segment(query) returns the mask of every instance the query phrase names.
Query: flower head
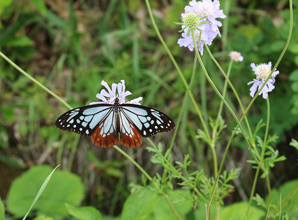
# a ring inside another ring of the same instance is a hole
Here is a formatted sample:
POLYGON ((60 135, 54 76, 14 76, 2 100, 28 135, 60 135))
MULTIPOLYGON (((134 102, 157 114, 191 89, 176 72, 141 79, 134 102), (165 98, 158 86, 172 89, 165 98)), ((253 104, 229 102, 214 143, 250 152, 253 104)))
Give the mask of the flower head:
POLYGON ((243 60, 243 55, 242 57, 240 52, 232 51, 231 51, 229 55, 231 59, 232 60, 236 62, 242 62, 243 60))
MULTIPOLYGON (((253 62, 251 65, 252 69, 256 75, 256 79, 253 79, 253 81, 249 82, 248 85, 253 83, 252 87, 250 89, 250 94, 253 98, 257 90, 259 91, 264 84, 266 80, 269 76, 271 72, 272 64, 270 61, 268 64, 263 63, 256 66, 253 62)), ((274 88, 275 78, 279 73, 279 71, 275 70, 272 74, 271 76, 262 90, 259 94, 260 96, 262 93, 262 97, 266 100, 268 96, 268 92, 271 92, 274 88)))
POLYGON ((115 103, 115 99, 118 98, 119 100, 119 104, 127 103, 134 104, 138 104, 140 105, 139 101, 140 102, 143 98, 141 97, 134 99, 128 102, 125 102, 126 95, 127 96, 132 94, 132 93, 128 91, 125 91, 125 81, 123 80, 121 80, 121 82, 117 84, 115 83, 112 84, 112 89, 110 89, 109 85, 104 81, 101 82, 101 84, 107 89, 102 89, 101 92, 96 95, 97 98, 103 101, 101 102, 94 102, 90 103, 91 105, 96 104, 103 104, 101 103, 113 104, 115 103), (118 94, 116 94, 116 92, 118 89, 118 94), (109 100, 106 99, 109 98, 109 100))
POLYGON ((193 40, 189 31, 194 30, 195 37, 196 43, 201 54, 203 54, 203 44, 211 45, 213 40, 217 35, 221 36, 218 27, 222 26, 222 22, 215 20, 218 18, 223 18, 227 17, 223 13, 223 11, 219 9, 220 4, 218 0, 210 1, 212 0, 204 0, 197 2, 193 0, 188 4, 190 5, 185 7, 185 13, 182 13, 182 22, 183 20, 182 27, 183 32, 182 34, 182 38, 178 39, 178 44, 181 46, 188 47, 192 52, 194 48, 193 40))

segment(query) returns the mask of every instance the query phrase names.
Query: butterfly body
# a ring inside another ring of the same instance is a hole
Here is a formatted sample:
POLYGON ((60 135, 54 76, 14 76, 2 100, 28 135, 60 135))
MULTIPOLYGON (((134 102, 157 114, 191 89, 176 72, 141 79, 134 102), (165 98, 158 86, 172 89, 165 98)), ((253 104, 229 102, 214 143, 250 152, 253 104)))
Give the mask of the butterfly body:
POLYGON ((110 147, 118 143, 120 138, 120 143, 125 146, 133 148, 142 145, 142 137, 149 137, 157 133, 162 132, 169 131, 175 128, 174 122, 165 114, 155 109, 135 104, 120 104, 118 98, 116 98, 114 104, 96 104, 73 109, 65 113, 58 118, 55 124, 59 129, 73 131, 83 136, 90 136, 93 143, 98 146, 105 147, 110 147))

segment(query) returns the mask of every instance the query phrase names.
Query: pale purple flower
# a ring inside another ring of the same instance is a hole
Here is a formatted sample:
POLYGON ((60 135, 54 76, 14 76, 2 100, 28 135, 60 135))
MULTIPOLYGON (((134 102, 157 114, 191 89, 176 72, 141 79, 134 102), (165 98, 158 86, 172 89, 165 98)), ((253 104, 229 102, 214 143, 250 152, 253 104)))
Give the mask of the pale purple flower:
POLYGON ((101 92, 96 95, 97 98, 103 101, 101 102, 94 102, 90 103, 90 105, 97 104, 101 104, 105 103, 109 104, 113 104, 115 103, 115 99, 118 98, 119 100, 119 104, 128 103, 132 104, 136 104, 140 105, 140 103, 139 102, 144 98, 140 97, 127 102, 125 102, 126 96, 131 95, 132 93, 128 91, 125 91, 125 81, 123 80, 121 80, 121 82, 117 84, 115 83, 112 84, 112 89, 110 89, 109 85, 104 81, 101 82, 101 84, 107 89, 102 89, 101 92), (118 91, 118 94, 115 93, 118 91))
POLYGON ((241 53, 236 51, 231 51, 229 55, 231 59, 232 60, 236 62, 242 62, 243 60, 243 56, 241 56, 241 53))
MULTIPOLYGON (((182 38, 178 39, 178 43, 182 48, 182 46, 187 47, 193 52, 194 47, 192 38, 191 33, 188 28, 185 24, 189 24, 191 22, 186 21, 187 15, 191 13, 197 15, 199 19, 195 20, 196 24, 196 28, 194 29, 195 33, 196 43, 202 56, 203 54, 203 44, 211 45, 213 40, 217 35, 221 36, 218 27, 222 26, 222 22, 215 20, 218 18, 223 18, 227 17, 223 13, 223 11, 219 9, 220 3, 218 0, 210 1, 212 0, 203 0, 198 2, 193 0, 188 4, 190 5, 185 7, 185 13, 182 13, 182 20, 184 21, 184 25, 182 27, 184 31, 182 34, 182 38), (200 34, 201 35, 200 41, 198 42, 200 34)), ((194 27, 192 25, 190 28, 194 27)))
MULTIPOLYGON (((253 84, 251 88, 250 89, 250 96, 253 97, 254 97, 255 93, 260 90, 263 85, 270 74, 271 72, 272 64, 270 61, 268 64, 262 63, 264 64, 260 64, 257 66, 253 63, 251 63, 252 70, 253 70, 256 75, 256 79, 252 79, 254 80, 250 82, 247 84, 253 84)), ((268 92, 271 92, 274 88, 275 78, 279 73, 279 71, 275 70, 272 74, 270 78, 262 90, 259 94, 260 96, 262 93, 262 97, 266 100, 268 96, 268 92)))

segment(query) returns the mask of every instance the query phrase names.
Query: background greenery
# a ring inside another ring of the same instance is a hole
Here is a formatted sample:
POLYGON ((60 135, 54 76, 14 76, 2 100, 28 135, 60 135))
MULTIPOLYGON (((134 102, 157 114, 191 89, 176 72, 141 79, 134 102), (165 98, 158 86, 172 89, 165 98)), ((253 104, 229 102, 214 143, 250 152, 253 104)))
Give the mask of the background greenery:
MULTIPOLYGON (((0 50, 31 75, 65 100, 73 107, 81 106, 97 100, 95 96, 103 88, 100 84, 103 79, 110 84, 125 79, 127 90, 132 92, 132 99, 143 95, 142 105, 157 108, 177 120, 185 90, 184 86, 154 31, 144 2, 132 0, 127 1, 113 0, 108 1, 26 0, 22 1, 0 0, 0 50)), ((67 110, 61 103, 46 93, 2 59, 0 59, 0 162, 0 196, 8 208, 7 216, 23 216, 29 208, 25 201, 14 206, 5 200, 14 193, 27 192, 35 195, 38 187, 51 171, 49 167, 39 166, 45 164, 54 167, 60 163, 62 171, 57 171, 57 178, 65 172, 75 181, 64 177, 65 182, 59 186, 73 186, 74 198, 64 197, 69 214, 72 206, 93 206, 106 216, 119 216, 128 206, 125 202, 130 194, 130 183, 141 184, 142 180, 140 172, 118 152, 114 148, 104 149, 92 145, 90 138, 81 138, 75 133, 61 131, 54 126, 55 119, 67 110), (28 170, 34 173, 30 187, 22 181, 26 176, 17 177, 28 170), (18 180, 23 188, 17 188, 18 180), (11 191, 15 186, 18 191, 11 191)), ((260 1, 221 1, 221 7, 228 17, 223 20, 222 38, 215 40, 210 49, 226 70, 229 60, 228 54, 232 50, 240 51, 244 57, 244 62, 235 64, 230 77, 245 106, 251 101, 247 84, 254 77, 249 63, 267 63, 276 61, 286 41, 289 26, 287 22, 289 15, 287 1, 266 0, 260 1)), ((274 167, 271 175, 272 187, 277 188, 289 181, 297 178, 297 151, 288 145, 292 138, 298 138, 298 31, 297 27, 298 19, 294 17, 293 37, 288 50, 278 68, 281 73, 277 76, 276 89, 270 94, 271 108, 270 133, 276 133, 279 137, 277 147, 281 155, 286 156, 287 160, 274 167)), ((180 15, 189 1, 175 0, 150 1, 157 24, 166 42, 189 82, 191 74, 194 54, 177 45, 179 27, 172 22, 180 20, 180 15)), ((194 114, 192 105, 189 101, 173 149, 174 160, 183 161, 183 154, 189 154, 193 170, 203 169, 207 175, 213 173, 211 153, 206 145, 196 138, 196 132, 200 127, 199 121, 194 114)), ((255 171, 245 161, 250 158, 244 141, 240 137, 235 139, 227 159, 226 169, 242 168, 238 179, 231 183, 236 188, 225 200, 226 205, 248 199, 255 171)), ((192 89, 197 101, 205 111, 205 115, 216 116, 220 101, 209 86, 199 68, 192 89)), ((135 159, 153 177, 161 169, 150 162, 151 153, 146 150, 148 142, 144 139, 144 145, 136 149, 122 149, 135 159)), ((260 98, 255 103, 249 114, 249 120, 253 125, 266 116, 266 103, 260 98)), ((41 214, 59 218, 68 214, 65 206, 55 213, 51 213, 51 204, 40 202, 36 208, 41 214)), ((219 88, 223 88, 223 79, 207 55, 202 58, 213 79, 219 88)), ((160 142, 166 147, 171 139, 172 132, 158 135, 152 138, 154 143, 160 142)), ((224 118, 229 127, 223 132, 231 133, 235 126, 234 121, 229 113, 225 111, 224 118)), ((255 191, 263 197, 266 196, 265 180, 261 179, 255 191)), ((217 149, 219 160, 228 140, 223 136, 217 149)), ((186 213, 191 212, 192 201, 182 209, 186 213)), ((226 94, 230 104, 236 103, 232 95, 226 94)), ((162 210, 155 210, 157 216, 162 215, 162 210)), ((174 188, 181 188, 174 182, 174 188)), ((142 202, 147 196, 139 198, 142 202)), ((294 7, 294 15, 298 12, 294 7)), ((236 104, 236 112, 240 112, 236 104)), ((143 194, 150 193, 144 190, 143 194)))

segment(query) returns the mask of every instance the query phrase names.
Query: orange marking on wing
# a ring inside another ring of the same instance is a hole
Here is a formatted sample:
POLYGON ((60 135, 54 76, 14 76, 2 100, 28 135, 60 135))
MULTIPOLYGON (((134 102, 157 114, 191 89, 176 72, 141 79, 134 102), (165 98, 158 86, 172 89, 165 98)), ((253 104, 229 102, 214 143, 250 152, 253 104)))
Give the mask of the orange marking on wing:
POLYGON ((132 131, 133 131, 133 134, 131 138, 128 133, 128 135, 127 135, 121 132, 121 134, 120 143, 125 146, 130 148, 134 148, 140 146, 142 143, 142 138, 141 136, 135 127, 130 123, 132 131))
POLYGON ((104 127, 98 127, 94 133, 92 134, 91 139, 94 144, 101 147, 107 148, 113 146, 117 144, 119 140, 118 137, 118 133, 116 132, 109 135, 106 135, 104 138, 100 133, 102 128, 104 127))

